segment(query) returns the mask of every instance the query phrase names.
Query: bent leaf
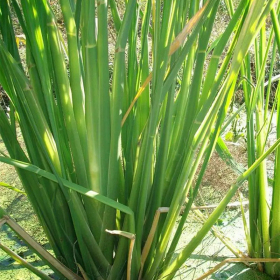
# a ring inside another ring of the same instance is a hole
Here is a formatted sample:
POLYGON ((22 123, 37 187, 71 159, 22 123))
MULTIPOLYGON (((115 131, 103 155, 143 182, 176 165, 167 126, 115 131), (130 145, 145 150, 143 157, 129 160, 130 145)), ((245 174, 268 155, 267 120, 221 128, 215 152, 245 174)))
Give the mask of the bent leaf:
MULTIPOLYGON (((112 207, 130 215, 133 215, 133 211, 127 206, 120 203, 104 196, 98 193, 91 190, 86 189, 86 188, 74 183, 64 179, 60 178, 60 179, 64 186, 68 188, 86 196, 94 199, 102 203, 112 207)), ((36 174, 52 181, 58 183, 58 181, 55 175, 51 173, 41 169, 38 167, 34 165, 28 163, 22 162, 9 158, 4 157, 0 157, 0 161, 13 166, 36 174)))

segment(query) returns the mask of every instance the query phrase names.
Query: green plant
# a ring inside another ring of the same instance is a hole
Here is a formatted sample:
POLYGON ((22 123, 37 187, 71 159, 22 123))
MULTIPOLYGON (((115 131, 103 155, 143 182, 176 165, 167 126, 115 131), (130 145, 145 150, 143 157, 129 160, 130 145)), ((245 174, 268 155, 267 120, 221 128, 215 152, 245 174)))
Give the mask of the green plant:
MULTIPOLYGON (((273 69, 277 50, 280 51, 279 20, 277 17, 280 8, 279 3, 277 8, 273 8, 271 12, 272 27, 268 36, 265 24, 261 29, 259 35, 254 44, 254 51, 247 55, 241 70, 242 75, 245 79, 243 81, 243 85, 247 116, 247 133, 248 167, 254 162, 255 158, 262 154, 267 144, 268 137, 275 117, 277 138, 280 136, 280 126, 279 109, 276 117, 275 112, 276 106, 280 99, 280 89, 279 82, 276 90, 274 102, 271 111, 269 107, 272 81, 275 80, 273 76, 273 69), (268 55, 271 54, 271 63, 268 63, 268 55), (271 64, 266 73, 266 64, 271 64), (267 72, 269 77, 266 82, 265 79, 267 72), (255 69, 252 69, 251 65, 255 65, 255 69)), ((248 179, 250 207, 249 205, 249 227, 250 231, 247 235, 247 240, 250 257, 279 258, 280 238, 279 240, 280 226, 280 219, 279 214, 280 208, 279 193, 280 185, 279 176, 280 172, 279 165, 279 149, 277 149, 275 154, 274 167, 274 172, 272 188, 272 204, 269 200, 269 192, 267 167, 265 160, 248 179)), ((279 277, 280 273, 279 264, 264 263, 265 271, 270 275, 279 277)))
POLYGON ((11 100, 10 120, 0 109, 0 132, 11 157, 0 156, 1 161, 15 166, 28 196, 41 223, 57 258, 69 268, 90 279, 155 279, 163 277, 170 280, 214 224, 240 185, 279 143, 266 152, 259 154, 259 159, 241 176, 195 237, 179 255, 171 261, 172 257, 211 154, 220 135, 221 127, 231 100, 242 62, 254 38, 276 1, 241 1, 225 30, 216 41, 214 49, 207 50, 220 0, 207 0, 202 8, 199 1, 146 1, 142 3, 132 0, 126 1, 124 15, 120 16, 115 1, 60 0, 67 36, 66 45, 48 1, 25 0, 21 2, 2 0, 0 4, 0 28, 2 37, 0 41, 0 82, 11 100), (26 37, 26 65, 21 64, 12 24, 11 11, 15 13, 26 37), (108 4, 112 14, 116 39, 114 59, 110 61, 108 53, 108 4), (18 123, 25 142, 26 152, 18 144, 16 133, 18 123), (184 215, 178 216, 187 195, 189 199, 184 215), (109 78, 109 63, 113 63, 112 84, 109 78), (195 175, 202 160, 203 164, 195 183, 195 175), (172 232, 178 219, 180 220, 174 238, 172 232), (177 75, 181 73, 181 87, 177 86, 177 75), (207 56, 211 59, 209 64, 205 66, 207 56))

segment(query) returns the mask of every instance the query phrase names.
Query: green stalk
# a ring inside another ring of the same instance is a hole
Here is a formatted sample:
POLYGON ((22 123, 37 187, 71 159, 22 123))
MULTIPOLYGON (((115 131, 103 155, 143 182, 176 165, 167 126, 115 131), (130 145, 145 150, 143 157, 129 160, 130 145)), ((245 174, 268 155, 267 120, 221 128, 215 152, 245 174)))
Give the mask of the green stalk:
MULTIPOLYGON (((264 128, 265 122, 263 115, 263 100, 264 96, 263 81, 259 88, 258 86, 259 82, 264 80, 262 78, 264 72, 260 65, 264 65, 265 57, 264 53, 265 41, 265 31, 264 26, 261 30, 260 43, 259 58, 256 62, 257 76, 259 76, 257 85, 255 90, 258 94, 258 99, 256 107, 256 127, 257 133, 256 150, 256 154, 258 158, 263 152, 265 145, 265 134, 266 132, 264 128)), ((260 209, 262 232, 263 254, 266 259, 271 257, 270 249, 269 220, 269 208, 267 204, 267 193, 268 185, 267 180, 266 161, 263 161, 260 165, 258 169, 258 173, 259 179, 258 181, 259 185, 259 193, 260 209)), ((268 268, 269 264, 265 266, 268 268)))
MULTIPOLYGON (((79 183, 85 187, 89 188, 88 182, 86 162, 84 160, 83 153, 79 152, 82 151, 79 135, 76 128, 77 124, 71 102, 71 91, 63 58, 59 42, 58 37, 57 31, 54 24, 54 20, 49 10, 48 12, 48 17, 49 37, 51 41, 51 49, 55 64, 55 76, 58 83, 58 91, 60 99, 64 113, 64 119, 69 140, 73 156, 75 167, 77 171, 77 178, 79 183)), ((85 206, 87 210, 88 216, 88 221, 95 237, 98 241, 100 235, 98 231, 93 230, 97 228, 101 228, 101 220, 95 205, 89 200, 85 198, 85 206)))
POLYGON ((69 91, 69 98, 73 98, 72 104, 78 133, 81 144, 81 149, 83 152, 83 156, 86 162, 88 161, 86 136, 85 117, 84 112, 85 108, 85 96, 84 92, 83 81, 81 73, 81 69, 78 44, 77 34, 78 36, 78 31, 76 27, 76 24, 69 1, 65 0, 60 0, 63 15, 67 34, 70 74, 70 83, 71 91, 69 91))
MULTIPOLYGON (((280 239, 279 235, 280 229, 280 212, 279 208, 280 194, 280 173, 279 169, 280 163, 280 150, 279 147, 276 151, 275 159, 274 176, 273 195, 272 199, 271 216, 271 247, 272 257, 278 257, 280 253, 280 239)), ((277 138, 279 138, 280 136, 280 127, 279 129, 280 121, 280 115, 279 110, 278 108, 277 115, 277 138)), ((275 96, 278 100, 278 104, 279 104, 280 98, 280 88, 278 85, 277 90, 275 96)))
MULTIPOLYGON (((271 224, 270 226, 271 230, 270 235, 271 233, 271 253, 272 257, 279 257, 280 252, 279 247, 280 249, 280 240, 279 236, 280 226, 280 202, 279 204, 280 198, 280 151, 278 147, 275 155, 274 178, 273 193, 271 211, 271 224)), ((278 47, 278 52, 280 49, 280 35, 279 16, 277 19, 277 15, 275 9, 272 9, 271 13, 273 26, 275 34, 275 40, 278 47)), ((280 111, 278 107, 277 114, 277 137, 280 137, 280 111)), ((277 89, 275 95, 275 100, 277 97, 277 105, 280 101, 280 88, 278 83, 277 89)), ((280 271, 279 265, 274 264, 274 275, 279 275, 279 269, 280 271)))
MULTIPOLYGON (((123 24, 119 32, 116 48, 114 67, 112 91, 112 97, 111 120, 112 124, 111 129, 110 154, 109 161, 108 180, 107 195, 109 198, 116 199, 120 188, 119 184, 120 178, 119 170, 120 156, 119 146, 121 143, 121 117, 120 112, 122 108, 122 101, 124 90, 123 86, 125 74, 124 70, 125 60, 125 47, 129 32, 129 28, 128 21, 129 23, 136 5, 135 1, 130 1, 127 7, 124 19, 123 20, 123 24)), ((115 209, 106 207, 103 217, 102 234, 100 244, 101 248, 106 248, 106 255, 110 262, 112 261, 114 244, 113 241, 113 237, 106 232, 105 229, 112 230, 116 228, 115 220, 116 214, 115 209)))
MULTIPOLYGON (((111 126, 115 125, 112 121, 111 110, 111 105, 109 91, 109 69, 108 46, 108 37, 107 6, 108 0, 97 0, 98 29, 97 38, 97 60, 99 73, 98 76, 98 84, 100 103, 100 118, 100 130, 98 134, 100 138, 101 162, 101 180, 102 192, 105 194, 110 191, 108 174, 110 152, 111 126)), ((94 15, 88 15, 91 17, 94 15)), ((99 121, 96 118, 95 121, 99 121)), ((103 232, 103 236, 106 234, 103 232)))
POLYGON ((96 26, 95 17, 90 16, 95 13, 95 4, 85 0, 82 5, 83 13, 82 19, 83 21, 82 37, 84 49, 83 50, 85 74, 85 118, 87 134, 87 142, 92 144, 88 145, 87 152, 90 157, 88 170, 89 174, 89 180, 91 188, 92 189, 103 194, 107 193, 101 186, 101 173, 100 136, 100 117, 100 102, 98 74, 98 68, 96 67, 97 61, 97 55, 96 32, 95 34, 96 26))
POLYGON ((164 13, 161 30, 164 30, 159 43, 158 57, 157 64, 154 73, 157 73, 157 78, 153 87, 151 99, 152 101, 152 109, 144 135, 143 140, 143 145, 140 150, 139 161, 136 172, 135 179, 133 184, 130 205, 134 205, 135 209, 134 211, 138 211, 139 215, 136 227, 136 234, 139 238, 135 244, 138 252, 141 252, 141 238, 143 231, 143 225, 146 205, 151 173, 151 167, 153 156, 153 148, 157 124, 157 120, 159 113, 160 95, 163 83, 164 76, 166 69, 168 60, 163 58, 167 58, 171 42, 171 35, 173 28, 173 20, 176 4, 170 1, 165 8, 167 13, 164 13), (137 189, 140 190, 140 198, 137 189))
POLYGON ((217 207, 209 217, 202 227, 192 240, 183 250, 173 261, 169 267, 165 269, 163 273, 159 276, 160 278, 171 279, 179 268, 191 254, 204 237, 215 223, 225 208, 240 186, 258 166, 262 163, 264 159, 278 147, 280 143, 280 138, 268 150, 261 155, 249 169, 237 178, 236 182, 230 189, 226 195, 217 207))

